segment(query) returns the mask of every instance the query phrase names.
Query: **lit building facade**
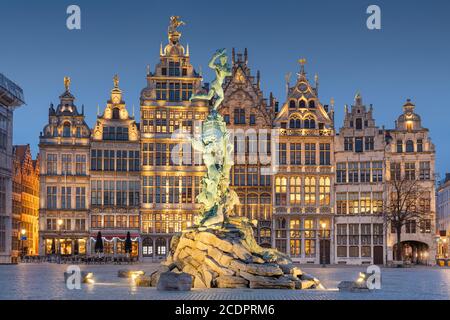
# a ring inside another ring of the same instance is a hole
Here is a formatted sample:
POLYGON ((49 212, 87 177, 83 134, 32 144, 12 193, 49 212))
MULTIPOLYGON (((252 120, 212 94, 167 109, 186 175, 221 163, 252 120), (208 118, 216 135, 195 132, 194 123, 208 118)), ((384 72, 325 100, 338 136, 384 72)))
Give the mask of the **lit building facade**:
POLYGON ((160 47, 160 61, 156 66, 153 74, 147 69, 147 85, 141 92, 140 103, 141 121, 142 189, 141 222, 142 256, 146 259, 164 259, 168 251, 172 235, 191 225, 200 208, 196 201, 196 196, 200 193, 201 179, 205 171, 200 154, 192 152, 188 138, 192 134, 198 134, 200 121, 205 119, 208 112, 208 106, 205 101, 197 100, 190 103, 189 99, 193 92, 197 92, 203 90, 201 86, 202 77, 196 72, 190 62, 189 46, 185 49, 180 42, 180 33, 169 26, 168 38, 169 42, 164 48, 160 47))
POLYGON ((225 97, 218 111, 223 117, 234 141, 234 165, 231 172, 231 185, 239 196, 240 204, 235 209, 235 215, 247 217, 252 220, 257 220, 257 226, 255 230, 255 237, 260 244, 265 247, 271 247, 272 239, 272 177, 270 171, 270 132, 272 127, 274 100, 273 98, 267 103, 260 88, 260 75, 258 70, 256 78, 252 75, 249 67, 247 50, 246 48, 244 54, 239 53, 236 55, 233 48, 232 55, 232 76, 228 77, 224 84, 224 91, 225 97))
POLYGON ((13 111, 18 107, 24 104, 23 90, 16 84, 0 73, 0 264, 7 263, 15 263, 18 261, 19 249, 19 235, 18 233, 20 221, 17 216, 13 217, 12 202, 12 180, 13 148, 12 144, 13 126, 13 111))
POLYGON ((112 255, 119 254, 125 254, 125 243, 127 232, 130 232, 132 243, 132 256, 138 256, 139 250, 139 215, 141 180, 140 173, 140 153, 139 130, 133 115, 129 115, 122 97, 122 92, 119 86, 119 78, 114 76, 114 87, 111 91, 111 95, 104 110, 103 114, 97 116, 97 121, 91 135, 90 154, 90 247, 92 255, 94 253, 95 243, 99 231, 103 237, 104 253, 112 255))
MULTIPOLYGON (((386 148, 386 180, 394 179, 393 178, 418 181, 420 187, 424 192, 416 205, 420 206, 422 211, 427 213, 426 217, 420 221, 413 219, 403 226, 401 235, 404 259, 409 260, 414 263, 435 263, 436 247, 436 205, 435 172, 435 147, 429 136, 429 130, 421 125, 421 117, 415 111, 415 105, 409 100, 403 105, 403 112, 395 123, 395 128, 387 133, 388 144, 386 148)), ((387 261, 395 260, 396 236, 394 229, 388 226, 387 239, 387 261)))
POLYGON ((450 232, 450 175, 448 172, 445 178, 440 184, 437 191, 437 229, 439 232, 438 246, 438 250, 437 254, 439 258, 448 258, 449 249, 448 251, 450 232))
POLYGON ((90 129, 86 123, 83 108, 80 113, 74 103, 75 98, 70 91, 70 79, 66 77, 64 82, 65 90, 59 98, 60 102, 56 108, 51 104, 49 110, 49 121, 41 133, 39 140, 40 156, 39 162, 40 166, 40 207, 39 211, 40 255, 79 255, 86 254, 88 249, 89 225, 89 161, 90 129))
POLYGON ((17 224, 19 229, 14 231, 18 233, 19 250, 22 255, 37 255, 39 250, 39 225, 38 221, 39 217, 39 165, 38 160, 33 160, 29 145, 15 145, 13 148, 13 185, 12 204, 13 216, 15 220, 20 220, 17 224))
POLYGON ((292 88, 287 83, 287 98, 275 118, 274 125, 279 142, 276 146, 277 168, 273 183, 273 199, 274 247, 281 251, 289 254, 293 260, 303 263, 330 263, 334 255, 331 243, 333 227, 334 199, 332 188, 334 184, 334 119, 333 110, 326 105, 322 105, 318 98, 318 82, 317 75, 314 88, 307 79, 304 67, 305 59, 300 59, 301 69, 295 84, 292 88))
POLYGON ((361 95, 357 94, 351 110, 345 107, 345 116, 343 126, 335 137, 335 159, 336 177, 334 190, 335 194, 335 237, 333 242, 335 247, 335 263, 340 264, 385 264, 385 226, 382 214, 383 210, 385 165, 385 140, 384 131, 379 129, 374 122, 372 105, 368 108, 363 104, 361 95))

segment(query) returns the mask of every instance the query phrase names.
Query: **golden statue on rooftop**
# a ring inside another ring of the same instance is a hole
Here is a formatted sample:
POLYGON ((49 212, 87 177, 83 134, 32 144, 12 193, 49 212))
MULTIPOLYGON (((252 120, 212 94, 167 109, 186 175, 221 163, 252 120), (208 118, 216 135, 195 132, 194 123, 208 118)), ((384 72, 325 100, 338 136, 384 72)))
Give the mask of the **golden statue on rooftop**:
POLYGON ((119 82, 119 78, 117 74, 115 74, 113 78, 114 84, 114 88, 118 88, 119 82))
POLYGON ((65 90, 68 91, 69 91, 71 81, 70 77, 66 76, 64 78, 64 82, 65 90))

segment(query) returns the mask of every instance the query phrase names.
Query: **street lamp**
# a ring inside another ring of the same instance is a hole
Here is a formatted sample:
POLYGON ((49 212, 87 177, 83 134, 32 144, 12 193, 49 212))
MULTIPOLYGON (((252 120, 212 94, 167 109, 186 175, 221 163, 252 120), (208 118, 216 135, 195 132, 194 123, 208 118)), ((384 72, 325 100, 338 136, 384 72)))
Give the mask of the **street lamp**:
POLYGON ((58 256, 59 264, 61 261, 61 235, 62 237, 61 231, 61 227, 63 223, 63 221, 61 218, 57 220, 58 232, 59 237, 58 242, 58 256))
POLYGON ((323 243, 321 247, 322 257, 322 266, 323 268, 326 267, 325 260, 326 256, 325 255, 325 233, 326 223, 324 222, 321 223, 322 233, 322 243, 323 243))
POLYGON ((20 232, 21 234, 20 241, 21 239, 21 256, 25 255, 24 254, 24 240, 26 240, 26 229, 22 228, 20 232))

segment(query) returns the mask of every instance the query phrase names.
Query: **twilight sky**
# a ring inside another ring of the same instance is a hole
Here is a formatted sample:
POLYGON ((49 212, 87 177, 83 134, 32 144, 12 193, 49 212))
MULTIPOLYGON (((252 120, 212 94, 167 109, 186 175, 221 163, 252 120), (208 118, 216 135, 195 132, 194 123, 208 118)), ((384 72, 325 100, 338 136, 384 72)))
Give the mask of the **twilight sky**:
POLYGON ((392 128, 405 100, 410 97, 416 104, 416 110, 422 117, 423 125, 430 129, 432 138, 437 148, 437 170, 443 179, 445 171, 450 171, 450 152, 447 129, 450 117, 450 4, 448 0, 413 1, 317 0, 313 1, 297 0, 260 1, 226 0, 115 1, 53 0, 42 1, 0 0, 2 43, 0 49, 0 71, 23 87, 27 105, 15 112, 14 144, 30 143, 34 154, 38 151, 38 137, 48 118, 48 107, 50 102, 57 104, 59 95, 63 92, 63 78, 66 74, 72 78, 71 90, 79 108, 84 104, 89 126, 94 124, 97 106, 104 107, 113 84, 111 79, 116 72, 120 75, 120 84, 130 111, 133 105, 139 109, 139 92, 145 85, 145 72, 147 63, 153 69, 159 58, 159 44, 167 42, 167 28, 170 15, 180 15, 187 25, 181 28, 183 44, 189 43, 192 63, 197 68, 202 67, 206 83, 211 80, 212 75, 207 69, 208 59, 217 48, 235 48, 240 51, 247 46, 249 53, 249 63, 255 75, 257 69, 261 70, 262 87, 266 96, 272 91, 281 104, 285 99, 284 75, 291 71, 294 76, 299 69, 297 61, 301 56, 307 59, 306 70, 312 82, 315 73, 319 73, 320 83, 319 97, 325 105, 334 96, 336 112, 336 127, 341 128, 344 104, 351 104, 356 91, 360 91, 366 104, 373 103, 377 125, 392 128), (381 6, 382 28, 379 32, 366 29, 366 9, 371 3, 381 6), (82 29, 71 31, 66 28, 66 9, 71 3, 81 6, 82 29))

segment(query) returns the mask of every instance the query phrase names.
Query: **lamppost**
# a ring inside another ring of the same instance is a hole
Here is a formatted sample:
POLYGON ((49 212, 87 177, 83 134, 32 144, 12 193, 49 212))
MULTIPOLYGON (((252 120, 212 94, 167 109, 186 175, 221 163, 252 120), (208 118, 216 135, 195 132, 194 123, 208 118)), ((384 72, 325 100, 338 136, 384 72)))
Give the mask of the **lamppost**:
POLYGON ((61 261, 61 238, 62 234, 61 229, 63 222, 63 221, 61 218, 57 220, 58 232, 59 239, 58 240, 58 249, 57 247, 58 255, 58 263, 62 262, 61 261))
POLYGON ((21 244, 21 257, 25 256, 24 255, 24 242, 26 239, 26 229, 22 228, 20 234, 21 232, 21 238, 20 236, 21 244))
POLYGON ((321 223, 322 233, 322 243, 323 243, 321 247, 322 257, 322 267, 324 268, 326 267, 325 260, 326 257, 325 252, 325 233, 326 223, 324 222, 321 223))

